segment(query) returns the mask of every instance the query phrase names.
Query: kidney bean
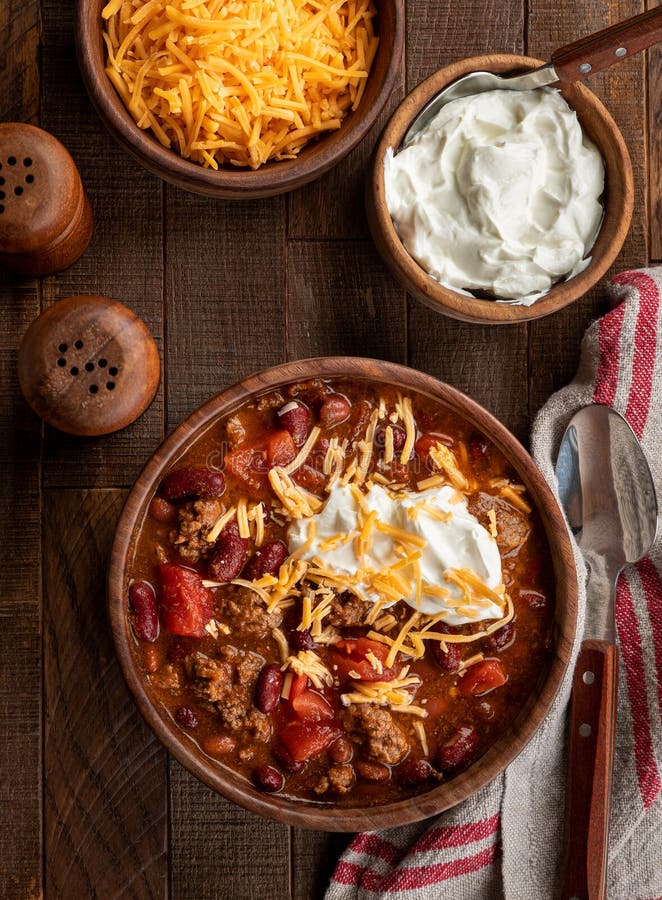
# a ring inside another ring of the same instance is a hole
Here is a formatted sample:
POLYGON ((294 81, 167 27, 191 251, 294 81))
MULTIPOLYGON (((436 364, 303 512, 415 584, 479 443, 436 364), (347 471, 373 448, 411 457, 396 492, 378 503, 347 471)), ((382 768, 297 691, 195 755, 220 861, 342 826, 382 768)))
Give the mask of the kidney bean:
POLYGON ((365 761, 366 760, 357 760, 354 764, 356 770, 359 775, 366 780, 376 782, 384 782, 389 780, 391 775, 391 771, 388 766, 381 763, 365 761))
MULTIPOLYGON (((457 672, 460 667, 462 656, 461 648, 459 644, 449 642, 446 646, 448 650, 444 651, 440 644, 435 641, 430 644, 430 648, 432 655, 436 662, 442 670, 451 673, 457 672)), ((437 630, 449 634, 457 634, 460 630, 456 627, 442 623, 438 623, 437 630)))
POLYGON ((332 428, 346 420, 350 414, 351 406, 347 398, 340 394, 330 394, 324 401, 319 411, 319 417, 320 425, 324 428, 332 428))
POLYGON ((548 604, 548 601, 545 595, 539 592, 531 590, 522 590, 520 593, 520 597, 531 609, 539 611, 545 610, 548 604))
POLYGON ((281 541, 273 541, 264 544, 248 561, 244 567, 243 578, 254 581, 259 579, 266 575, 275 575, 279 572, 280 567, 288 555, 288 550, 285 544, 281 541))
POLYGON ((187 707, 180 707, 174 712, 174 717, 176 721, 180 726, 192 729, 198 727, 198 718, 195 712, 191 709, 187 707))
POLYGON ((157 639, 159 632, 159 620, 157 608, 156 594, 154 588, 147 582, 141 581, 132 583, 129 589, 129 602, 135 613, 133 625, 136 635, 141 642, 152 642, 157 639))
POLYGON ((149 513, 152 518, 159 522, 164 523, 170 522, 174 519, 176 512, 176 507, 167 500, 160 497, 154 497, 150 503, 149 508, 149 513))
POLYGON ((291 475, 294 481, 306 490, 314 494, 321 494, 326 483, 327 477, 320 471, 307 464, 304 464, 291 475))
POLYGON ((367 425, 373 410, 371 403, 364 399, 359 401, 352 407, 348 430, 346 436, 347 440, 350 445, 364 436, 367 425))
MULTIPOLYGON (((393 446, 395 454, 401 453, 406 441, 406 431, 402 428, 396 425, 390 425, 393 439, 393 446)), ((381 426, 376 429, 375 436, 375 441, 378 447, 383 450, 386 440, 386 426, 381 426)))
POLYGON ((430 644, 431 652, 437 664, 442 670, 450 673, 454 673, 458 671, 460 667, 462 658, 462 652, 459 644, 455 643, 446 643, 447 651, 444 651, 440 644, 435 641, 430 644))
POLYGON ((177 664, 184 660, 187 654, 186 650, 182 643, 178 641, 170 645, 167 652, 167 658, 170 663, 177 664))
POLYGON ((228 582, 238 577, 246 562, 248 554, 249 539, 239 537, 237 522, 231 522, 221 533, 214 552, 208 563, 208 574, 211 579, 221 582, 228 582))
POLYGON ((428 780, 432 773, 432 767, 429 762, 423 759, 415 758, 410 758, 400 765, 397 771, 398 779, 401 784, 409 786, 419 785, 428 780))
POLYGON ((221 496, 225 490, 225 479, 222 472, 203 466, 194 466, 178 469, 168 473, 161 483, 159 490, 161 497, 169 501, 176 501, 194 497, 209 499, 221 496))
POLYGON ((467 765, 471 757, 477 749, 478 739, 475 729, 471 726, 461 726, 449 740, 439 749, 438 760, 440 768, 447 771, 452 771, 467 765))
POLYGON ((281 408, 277 413, 279 420, 280 426, 290 433, 296 447, 300 447, 304 444, 310 432, 311 418, 311 413, 307 406, 297 400, 293 400, 281 408))
POLYGON ((301 619, 300 611, 292 609, 287 612, 283 621, 283 626, 289 645, 298 652, 302 650, 311 650, 316 648, 316 643, 312 637, 310 629, 298 629, 301 619))
POLYGON ((266 714, 272 712, 279 700, 283 677, 278 664, 267 664, 261 670, 257 681, 256 688, 255 705, 259 711, 266 714))
POLYGON ((219 734, 220 735, 208 735, 201 743, 202 748, 207 755, 215 756, 220 756, 225 755, 233 751, 236 746, 236 742, 231 736, 219 734))
POLYGON ((510 645, 514 639, 515 631, 514 623, 510 622, 494 632, 489 639, 489 643, 491 647, 497 650, 501 650, 510 645))
POLYGON ((301 771, 305 766, 307 762, 303 761, 295 760, 287 748, 281 743, 277 743, 272 749, 273 754, 278 761, 288 772, 293 773, 301 771))
POLYGON ((282 774, 272 766, 266 765, 256 767, 253 771, 253 775, 254 781, 257 787, 266 792, 272 793, 280 791, 284 784, 284 778, 282 774))
POLYGON ((329 748, 328 753, 332 761, 337 764, 343 764, 347 763, 352 759, 353 753, 353 748, 350 742, 345 737, 339 737, 329 748))

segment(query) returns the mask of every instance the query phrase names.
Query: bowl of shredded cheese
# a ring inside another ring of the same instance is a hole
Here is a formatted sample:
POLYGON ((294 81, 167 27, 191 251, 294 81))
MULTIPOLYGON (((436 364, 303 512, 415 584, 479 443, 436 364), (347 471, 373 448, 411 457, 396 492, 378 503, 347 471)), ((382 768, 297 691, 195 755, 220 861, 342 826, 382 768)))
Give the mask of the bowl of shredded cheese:
POLYGON ((109 0, 78 0, 77 44, 81 71, 91 99, 108 129, 144 166, 163 179, 197 193, 226 198, 259 198, 285 193, 319 177, 348 154, 370 130, 392 90, 402 57, 404 29, 404 0, 109 0))

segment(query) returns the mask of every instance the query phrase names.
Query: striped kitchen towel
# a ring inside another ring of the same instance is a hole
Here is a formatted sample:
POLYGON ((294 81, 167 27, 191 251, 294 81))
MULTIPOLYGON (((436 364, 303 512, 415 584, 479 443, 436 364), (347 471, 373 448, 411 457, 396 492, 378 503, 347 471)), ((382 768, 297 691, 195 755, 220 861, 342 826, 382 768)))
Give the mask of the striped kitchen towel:
MULTIPOLYGON (((576 553, 580 584, 578 635, 569 671, 551 712, 525 751, 499 777, 467 802, 424 823, 355 836, 338 863, 325 900, 425 900, 449 898, 456 900, 552 900, 558 883, 563 829, 566 759, 566 722, 574 661, 583 631, 585 596, 583 586, 585 568, 576 553)), ((615 774, 610 843, 608 897, 612 900, 652 900, 662 895, 662 541, 659 535, 651 554, 620 577, 617 593, 616 618, 621 658, 615 774)), ((662 499, 662 268, 626 272, 616 277, 608 288, 617 307, 590 326, 584 338, 578 373, 572 383, 552 396, 535 419, 531 442, 533 457, 555 491, 554 464, 562 434, 574 411, 593 402, 611 405, 625 416, 642 443, 652 469, 658 495, 662 499)))

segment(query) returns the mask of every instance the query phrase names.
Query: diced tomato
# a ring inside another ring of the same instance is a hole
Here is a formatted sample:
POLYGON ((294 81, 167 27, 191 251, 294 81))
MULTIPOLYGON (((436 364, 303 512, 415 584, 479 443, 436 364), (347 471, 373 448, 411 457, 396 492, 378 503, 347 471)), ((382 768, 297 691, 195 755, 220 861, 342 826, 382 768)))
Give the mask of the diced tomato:
POLYGON ((287 465, 296 455, 296 448, 289 432, 281 430, 271 433, 258 440, 245 443, 225 455, 224 462, 225 472, 241 482, 243 488, 252 496, 258 497, 271 490, 267 471, 277 465, 287 465))
POLYGON ((319 754, 332 744, 341 734, 340 730, 333 726, 304 721, 305 722, 291 722, 282 729, 279 736, 280 740, 294 761, 299 762, 305 761, 319 754))
POLYGON ((277 466, 285 466, 296 457, 297 451, 291 434, 285 430, 273 432, 268 438, 266 445, 267 463, 268 469, 277 466))
POLYGON ((243 444, 234 450, 226 454, 224 460, 224 468, 226 473, 232 476, 240 482, 244 490, 252 496, 260 497, 270 490, 266 460, 266 449, 264 441, 243 444))
POLYGON ((363 637, 355 639, 347 639, 339 641, 334 645, 330 653, 333 671, 341 680, 382 681, 388 681, 393 679, 396 674, 394 667, 386 668, 385 664, 390 648, 382 643, 363 637), (381 664, 382 672, 377 671, 368 657, 369 652, 381 664))
POLYGON ((328 722, 332 721, 334 716, 333 709, 324 696, 317 691, 308 687, 308 676, 300 675, 295 677, 290 688, 289 699, 290 706, 298 718, 304 721, 328 722))
POLYGON ((200 637, 206 636, 205 626, 214 613, 214 596, 202 583, 202 579, 197 572, 176 564, 167 563, 160 566, 160 583, 161 589, 159 595, 161 617, 165 628, 172 633, 183 636, 200 637))
POLYGON ((481 696, 505 684, 507 680, 507 675, 501 662, 495 659, 487 659, 470 667, 459 683, 459 690, 465 696, 481 696))
POLYGON ((427 433, 419 437, 414 446, 415 453, 422 459, 426 460, 432 448, 438 444, 442 444, 448 447, 452 447, 452 439, 444 435, 437 433, 427 433))

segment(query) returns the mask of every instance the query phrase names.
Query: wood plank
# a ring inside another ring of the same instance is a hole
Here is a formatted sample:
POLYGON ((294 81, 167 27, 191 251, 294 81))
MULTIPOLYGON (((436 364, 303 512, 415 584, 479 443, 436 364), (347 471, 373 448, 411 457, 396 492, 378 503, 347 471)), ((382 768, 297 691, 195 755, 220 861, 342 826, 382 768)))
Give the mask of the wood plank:
POLYGON ((292 873, 292 900, 322 900, 339 857, 354 835, 293 829, 292 842, 292 856, 294 863, 292 873))
POLYGON ((172 869, 172 897, 202 900, 218 900, 225 897, 234 900, 279 900, 290 897, 289 844, 289 827, 256 816, 227 801, 204 786, 177 763, 171 759, 170 778, 172 805, 171 815, 172 869))
POLYGON ((44 754, 45 793, 46 895, 53 897, 111 897, 156 898, 165 896, 167 873, 166 835, 167 827, 166 755, 139 715, 123 681, 112 646, 105 613, 105 569, 116 522, 125 496, 121 491, 46 491, 44 495, 44 652, 45 739, 44 754))
POLYGON ((167 406, 167 426, 169 430, 201 403, 225 387, 255 371, 282 362, 284 351, 284 298, 285 208, 283 198, 248 202, 223 202, 197 196, 169 187, 167 191, 166 259, 166 312, 168 327, 166 350, 168 362, 167 406))
MULTIPOLYGON (((0 897, 38 897, 42 895, 41 674, 41 629, 40 596, 41 585, 40 510, 41 504, 39 470, 41 446, 41 425, 22 399, 16 373, 16 352, 19 338, 40 309, 39 283, 21 280, 0 269, 0 471, 0 534, 11 551, 6 553, 0 573, 0 656, 3 674, 0 684, 0 809, 11 810, 11 818, 0 831, 0 897)), ((0 5, 0 121, 38 122, 40 82, 37 51, 40 33, 38 0, 27 0, 20 4, 0 5)))
MULTIPOLYGON (((166 219, 167 421, 169 430, 201 403, 247 374, 283 361, 285 349, 285 202, 283 198, 251 202, 219 202, 167 188, 166 219)), ((171 873, 173 897, 218 898, 283 898, 289 895, 289 829, 248 814, 209 791, 179 766, 172 762, 170 785, 171 811, 171 873)))
MULTIPOLYGON (((631 229, 620 255, 604 281, 578 302, 550 317, 530 323, 530 420, 550 395, 572 379, 577 369, 581 339, 586 328, 592 319, 606 311, 606 281, 612 275, 627 268, 645 265, 647 258, 646 242, 648 234, 645 183, 645 148, 642 136, 642 124, 645 120, 644 81, 644 57, 640 54, 592 78, 587 82, 610 111, 620 128, 631 155, 635 181, 635 207, 631 229)), ((528 36, 530 54, 547 58, 553 49, 578 37, 598 30, 642 11, 642 3, 637 0, 620 0, 602 4, 583 2, 580 8, 569 0, 560 4, 551 0, 531 0, 528 36)))
POLYGON ((405 363, 406 351, 404 324, 405 293, 386 270, 370 241, 336 241, 332 242, 290 241, 288 245, 288 288, 287 347, 288 357, 292 359, 324 355, 348 355, 375 357, 405 363))
MULTIPOLYGON (((527 329, 525 325, 495 328, 457 322, 439 315, 415 301, 409 300, 408 357, 410 365, 438 377, 465 392, 485 406, 519 437, 524 439, 527 429, 527 329)), ((407 91, 411 90, 434 71, 455 60, 488 52, 523 52, 524 8, 521 4, 471 1, 463 4, 408 4, 407 51, 407 91)))
MULTIPOLYGON (((662 131, 662 46, 656 46, 647 51, 647 60, 646 73, 647 77, 648 115, 647 178, 649 197, 649 257, 655 261, 662 261, 662 148, 659 135, 662 131)), ((654 0, 645 3, 647 8, 653 8, 660 4, 654 0)))
MULTIPOLYGON (((163 186, 159 180, 145 173, 105 132, 84 91, 77 70, 73 40, 73 4, 44 0, 44 24, 48 39, 43 46, 43 127, 55 134, 73 154, 90 197, 95 217, 95 235, 85 255, 68 271, 44 282, 44 299, 47 304, 77 294, 100 293, 126 304, 145 320, 158 344, 162 346, 163 272, 163 186)), ((163 392, 161 388, 148 411, 133 425, 113 435, 97 439, 80 440, 47 428, 44 481, 49 487, 78 486, 129 486, 163 435, 163 392)))
POLYGON ((290 194, 288 198, 288 237, 293 238, 334 239, 364 238, 369 236, 364 204, 364 186, 374 148, 386 123, 404 96, 404 67, 400 82, 394 90, 372 129, 359 145, 341 163, 320 179, 290 194))

